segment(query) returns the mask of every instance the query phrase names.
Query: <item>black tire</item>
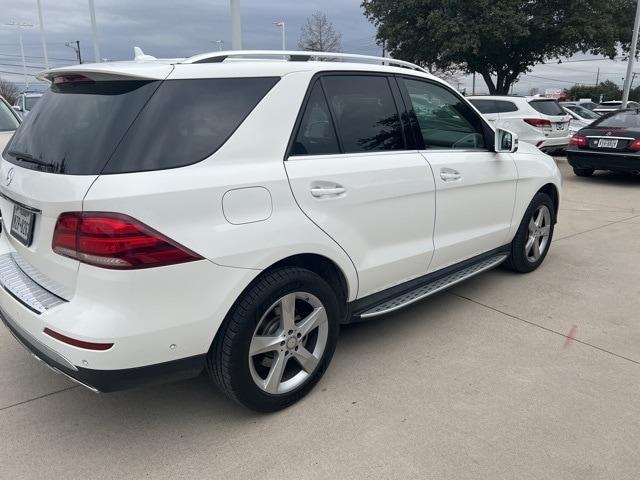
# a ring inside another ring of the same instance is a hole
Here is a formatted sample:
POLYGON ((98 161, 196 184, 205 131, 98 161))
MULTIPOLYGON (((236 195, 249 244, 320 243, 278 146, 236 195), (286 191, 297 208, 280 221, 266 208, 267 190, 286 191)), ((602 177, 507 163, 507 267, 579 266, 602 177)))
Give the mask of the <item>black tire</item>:
POLYGON ((556 210, 552 200, 546 193, 538 192, 533 198, 522 219, 517 232, 511 244, 511 253, 505 265, 512 270, 521 273, 528 273, 538 268, 545 258, 549 250, 554 231, 556 210), (549 234, 547 243, 539 258, 532 262, 528 257, 525 246, 529 238, 529 224, 533 215, 541 206, 545 206, 549 209, 550 217, 549 234))
POLYGON ((577 176, 584 177, 588 177, 593 175, 595 169, 577 167, 573 167, 574 174, 577 176))
POLYGON ((336 346, 339 329, 339 306, 335 292, 323 278, 311 271, 296 267, 282 267, 271 271, 258 278, 242 295, 236 302, 226 317, 217 334, 207 356, 207 370, 211 379, 229 398, 253 410, 261 412, 273 412, 284 408, 303 398, 317 383, 323 375, 331 360, 336 346), (279 394, 271 394, 258 387, 252 377, 252 372, 249 362, 249 349, 252 338, 260 320, 276 302, 287 294, 300 291, 309 293, 318 298, 326 311, 328 322, 328 333, 325 348, 319 363, 303 384, 291 391, 279 394))

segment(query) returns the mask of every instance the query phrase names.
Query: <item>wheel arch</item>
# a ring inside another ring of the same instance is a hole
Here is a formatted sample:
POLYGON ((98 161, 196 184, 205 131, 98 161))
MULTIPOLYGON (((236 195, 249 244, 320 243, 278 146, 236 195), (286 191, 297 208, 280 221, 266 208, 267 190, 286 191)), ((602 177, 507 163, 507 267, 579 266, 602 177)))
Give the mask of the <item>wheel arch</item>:
POLYGON ((552 183, 547 183, 540 188, 536 193, 541 192, 547 194, 551 198, 554 205, 554 223, 557 223, 557 219, 559 210, 559 193, 558 189, 556 185, 552 183))

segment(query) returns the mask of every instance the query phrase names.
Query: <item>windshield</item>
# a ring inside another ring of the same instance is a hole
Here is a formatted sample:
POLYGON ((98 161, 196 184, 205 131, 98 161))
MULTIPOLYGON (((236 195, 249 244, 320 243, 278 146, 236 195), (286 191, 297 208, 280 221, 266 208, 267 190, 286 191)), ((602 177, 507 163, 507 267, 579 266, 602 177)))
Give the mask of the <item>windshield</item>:
POLYGON ((12 131, 17 129, 19 125, 18 121, 12 112, 10 107, 4 102, 0 100, 0 132, 12 131))
POLYGON ((594 120, 600 118, 600 115, 588 109, 581 106, 571 105, 564 107, 573 112, 579 116, 586 119, 592 119, 594 120))
POLYGON ((29 96, 25 97, 25 106, 27 111, 31 111, 37 102, 41 97, 39 96, 29 96))
POLYGON ((555 116, 566 115, 559 103, 555 100, 535 100, 528 103, 537 111, 545 115, 555 116))
POLYGON ((622 110, 607 115, 592 124, 592 127, 609 128, 625 128, 636 129, 640 128, 640 112, 637 110, 622 110))

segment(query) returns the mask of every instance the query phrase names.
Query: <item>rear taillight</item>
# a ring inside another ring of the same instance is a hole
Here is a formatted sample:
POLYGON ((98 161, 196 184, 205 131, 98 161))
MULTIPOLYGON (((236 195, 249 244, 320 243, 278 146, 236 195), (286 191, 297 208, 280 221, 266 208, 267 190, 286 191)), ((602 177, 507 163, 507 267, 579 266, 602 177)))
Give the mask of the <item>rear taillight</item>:
POLYGON ((94 212, 68 212, 61 214, 58 218, 53 236, 52 245, 53 251, 61 255, 73 258, 85 263, 100 267, 114 269, 135 269, 155 267, 187 262, 202 259, 202 257, 138 221, 126 215, 116 213, 94 212))
POLYGON ((588 139, 584 136, 579 134, 576 134, 571 137, 569 144, 571 145, 575 145, 581 148, 587 147, 588 143, 588 139))
POLYGON ((634 152, 640 151, 640 139, 636 139, 632 141, 628 147, 628 149, 634 152))
POLYGON ((542 128, 551 128, 551 123, 550 121, 546 119, 532 118, 528 118, 526 119, 522 119, 527 123, 535 127, 542 128))

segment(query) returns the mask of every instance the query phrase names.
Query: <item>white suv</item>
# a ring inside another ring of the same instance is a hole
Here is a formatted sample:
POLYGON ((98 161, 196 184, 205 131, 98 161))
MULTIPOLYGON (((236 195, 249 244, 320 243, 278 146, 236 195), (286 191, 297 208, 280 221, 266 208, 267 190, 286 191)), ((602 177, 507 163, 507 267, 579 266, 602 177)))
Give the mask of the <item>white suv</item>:
POLYGON ((36 357, 89 388, 106 392, 146 383, 196 376, 204 370, 230 398, 258 411, 274 411, 299 399, 317 383, 332 359, 340 324, 372 318, 408 305, 471 276, 506 262, 516 272, 530 272, 539 266, 549 250, 558 208, 561 175, 552 159, 504 130, 494 131, 461 95, 415 65, 395 60, 328 53, 244 51, 203 54, 183 59, 161 60, 139 55, 137 61, 76 65, 43 73, 53 84, 5 149, 0 167, 0 205, 3 221, 0 252, 0 311, 7 327, 36 357))
POLYGON ((542 150, 551 152, 565 148, 569 143, 571 135, 569 127, 571 118, 556 100, 545 98, 532 98, 508 96, 475 96, 467 98, 495 127, 509 130, 517 134, 520 140, 533 144, 542 150))

